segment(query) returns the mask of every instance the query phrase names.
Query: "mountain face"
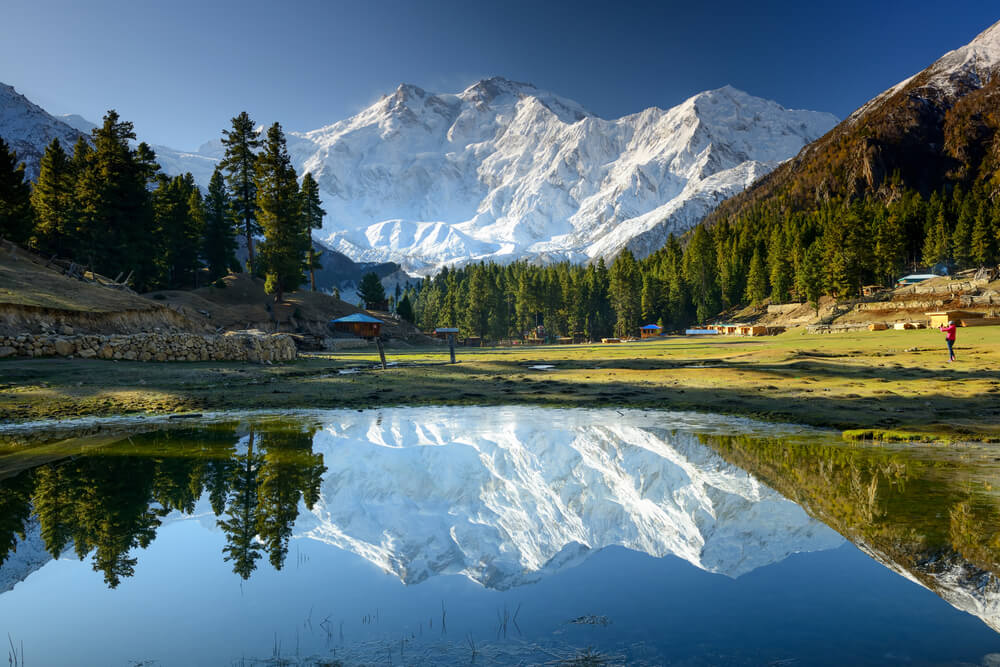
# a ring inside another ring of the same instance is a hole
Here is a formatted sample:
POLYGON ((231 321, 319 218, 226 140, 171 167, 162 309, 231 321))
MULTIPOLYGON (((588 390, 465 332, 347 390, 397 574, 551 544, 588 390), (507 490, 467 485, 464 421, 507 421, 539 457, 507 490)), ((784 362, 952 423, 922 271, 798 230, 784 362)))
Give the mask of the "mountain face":
POLYGON ((34 180, 38 175, 41 158, 46 147, 54 138, 58 138, 65 151, 71 154, 74 144, 83 133, 62 120, 51 115, 15 91, 13 87, 0 83, 0 137, 16 152, 19 161, 25 162, 27 178, 34 180))
POLYGON ((300 514, 294 534, 326 542, 361 556, 410 584, 438 574, 462 574, 490 588, 503 589, 537 580, 607 546, 619 545, 658 557, 673 554, 704 570, 736 577, 795 553, 835 548, 844 540, 797 506, 735 466, 728 465, 691 432, 673 431, 682 425, 639 412, 564 411, 559 413, 537 408, 444 408, 422 410, 417 420, 412 409, 383 410, 375 421, 370 414, 346 414, 314 436, 314 451, 322 454, 326 471, 319 500, 311 512, 300 514))
MULTIPOLYGON (((837 120, 829 114, 792 110, 728 87, 702 93, 667 111, 654 108, 615 120, 600 119, 574 102, 523 83, 497 78, 481 81, 458 94, 432 94, 407 83, 356 116, 308 133, 287 133, 288 147, 298 173, 312 172, 320 186, 328 217, 315 239, 359 262, 398 262, 407 270, 430 274, 442 265, 483 259, 553 261, 610 257, 626 247, 643 257, 662 245, 669 233, 685 232, 722 200, 742 190, 832 127, 837 120)), ((35 178, 41 153, 54 135, 69 145, 94 125, 79 116, 52 117, 6 86, 0 87, 0 132, 28 164, 29 177, 35 178)), ((153 145, 160 167, 168 174, 191 172, 204 187, 223 152, 217 139, 189 152, 153 145)))
POLYGON ((728 87, 699 94, 670 110, 651 109, 615 120, 599 119, 576 103, 525 84, 498 78, 481 81, 458 94, 433 94, 407 84, 354 117, 311 132, 291 135, 289 148, 300 171, 312 171, 322 191, 328 218, 317 238, 355 259, 397 261, 409 270, 427 273, 445 264, 482 259, 582 260, 612 256, 626 246, 642 257, 661 246, 670 232, 685 232, 723 199, 741 190, 834 125, 836 119, 828 114, 791 110, 728 87))
POLYGON ((709 217, 710 221, 741 214, 762 201, 783 197, 794 207, 807 205, 833 197, 892 196, 894 175, 899 183, 928 194, 949 183, 962 183, 966 188, 978 180, 990 180, 1000 167, 1000 117, 996 113, 1000 100, 1000 21, 965 46, 948 53, 921 72, 893 86, 862 106, 826 135, 746 191, 724 203, 709 217))

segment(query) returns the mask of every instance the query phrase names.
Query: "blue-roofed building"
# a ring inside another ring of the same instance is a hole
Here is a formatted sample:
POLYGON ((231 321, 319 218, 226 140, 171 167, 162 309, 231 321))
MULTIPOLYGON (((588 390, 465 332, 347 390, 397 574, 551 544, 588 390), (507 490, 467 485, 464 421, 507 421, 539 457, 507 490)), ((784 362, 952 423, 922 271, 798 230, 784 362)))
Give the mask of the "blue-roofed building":
POLYGON ((360 337, 367 338, 375 338, 379 336, 383 322, 378 319, 362 313, 357 313, 347 316, 331 320, 330 323, 336 331, 353 334, 360 337))
POLYGON ((640 327, 640 334, 641 338, 649 338, 658 336, 662 332, 662 328, 658 325, 654 324, 648 324, 640 327))

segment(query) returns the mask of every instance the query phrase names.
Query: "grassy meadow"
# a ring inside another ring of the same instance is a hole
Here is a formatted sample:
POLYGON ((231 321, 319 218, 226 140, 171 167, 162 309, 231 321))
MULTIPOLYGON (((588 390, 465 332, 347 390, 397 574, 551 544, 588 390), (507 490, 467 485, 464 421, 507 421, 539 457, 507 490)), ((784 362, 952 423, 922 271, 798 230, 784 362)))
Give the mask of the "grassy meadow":
POLYGON ((675 337, 623 344, 457 349, 457 364, 448 364, 447 347, 387 349, 390 368, 381 371, 375 349, 306 355, 291 364, 271 365, 211 362, 165 364, 77 359, 8 359, 0 362, 0 422, 91 416, 255 409, 344 408, 360 409, 392 405, 464 404, 524 404, 566 407, 602 406, 702 411, 835 428, 854 438, 934 440, 1000 440, 1000 327, 978 327, 959 330, 956 363, 949 364, 942 334, 935 330, 892 331, 813 335, 797 329, 770 338, 709 338, 675 337))

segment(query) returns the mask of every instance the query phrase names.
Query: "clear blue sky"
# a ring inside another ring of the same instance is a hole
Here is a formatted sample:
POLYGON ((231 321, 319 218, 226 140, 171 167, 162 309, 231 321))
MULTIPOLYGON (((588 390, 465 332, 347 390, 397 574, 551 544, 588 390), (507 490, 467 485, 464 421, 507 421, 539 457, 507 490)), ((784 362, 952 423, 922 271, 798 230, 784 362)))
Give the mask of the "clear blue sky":
POLYGON ((231 117, 246 109, 258 123, 281 122, 286 130, 311 130, 352 115, 405 81, 435 92, 457 92, 478 79, 496 75, 531 83, 577 101, 600 116, 615 117, 651 106, 669 107, 698 92, 728 84, 791 107, 829 111, 842 118, 879 92, 927 66, 943 53, 965 43, 1000 18, 1000 6, 988 0, 878 0, 830 2, 795 0, 648 2, 417 0, 289 0, 285 2, 186 0, 47 0, 32 2, 6 1, 1 13, 0 79, 53 113, 78 113, 97 123, 109 107, 135 123, 139 139, 187 150, 218 136, 231 117))

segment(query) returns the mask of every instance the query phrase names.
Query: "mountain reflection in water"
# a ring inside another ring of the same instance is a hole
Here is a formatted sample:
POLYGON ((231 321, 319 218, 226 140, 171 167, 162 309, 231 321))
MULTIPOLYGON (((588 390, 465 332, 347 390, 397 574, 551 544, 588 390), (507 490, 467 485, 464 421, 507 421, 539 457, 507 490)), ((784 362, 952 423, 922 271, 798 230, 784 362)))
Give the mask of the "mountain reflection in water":
POLYGON ((253 579, 261 567, 282 570, 293 538, 322 543, 366 560, 410 585, 441 575, 460 575, 496 592, 555 576, 615 546, 659 558, 673 554, 704 571, 737 578, 795 554, 833 550, 847 539, 876 560, 1000 631, 1000 506, 994 486, 998 466, 989 447, 942 448, 850 445, 813 430, 756 425, 745 421, 658 412, 521 408, 400 408, 367 412, 335 411, 291 419, 253 417, 103 436, 98 445, 76 440, 34 468, 25 462, 47 450, 26 448, 0 457, 0 594, 52 561, 70 554, 89 561, 110 589, 135 576, 138 560, 166 525, 193 519, 221 536, 218 556, 240 581, 253 579))

